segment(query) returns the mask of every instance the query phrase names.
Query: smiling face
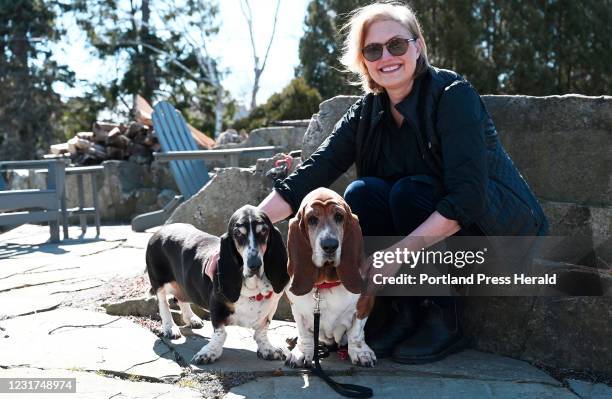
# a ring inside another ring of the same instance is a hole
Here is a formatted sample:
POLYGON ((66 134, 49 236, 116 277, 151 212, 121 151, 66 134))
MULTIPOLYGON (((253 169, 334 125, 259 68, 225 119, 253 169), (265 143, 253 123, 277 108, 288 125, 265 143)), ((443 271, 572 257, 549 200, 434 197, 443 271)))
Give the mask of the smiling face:
MULTIPOLYGON (((400 91, 409 90, 412 86, 418 58, 420 54, 419 45, 420 45, 418 40, 414 42, 410 42, 406 53, 400 56, 393 56, 384 46, 382 57, 375 61, 371 62, 364 59, 363 61, 371 78, 378 84, 388 91, 400 91)), ((407 28, 398 22, 391 20, 382 20, 374 22, 368 27, 363 44, 363 47, 373 43, 386 43, 391 39, 395 37, 410 39, 414 37, 407 28)))

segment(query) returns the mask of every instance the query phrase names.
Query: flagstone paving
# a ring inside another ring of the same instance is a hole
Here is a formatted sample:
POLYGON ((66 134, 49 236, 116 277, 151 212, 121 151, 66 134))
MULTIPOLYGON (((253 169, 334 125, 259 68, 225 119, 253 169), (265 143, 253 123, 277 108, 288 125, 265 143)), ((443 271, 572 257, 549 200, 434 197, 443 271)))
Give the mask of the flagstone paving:
MULTIPOLYGON (((144 253, 150 233, 133 233, 128 226, 103 226, 101 237, 93 237, 93 232, 80 239, 70 239, 58 244, 47 244, 48 229, 41 226, 25 225, 0 235, 0 378, 73 377, 77 382, 77 393, 61 396, 71 398, 194 398, 198 397, 257 398, 317 398, 340 397, 319 379, 302 370, 289 369, 280 361, 267 361, 257 358, 252 332, 241 327, 230 327, 222 358, 212 365, 192 365, 189 360, 207 342, 213 328, 207 321, 202 329, 181 328, 183 336, 175 340, 162 339, 156 333, 159 321, 141 317, 114 316, 105 313, 102 306, 123 295, 130 299, 131 292, 125 294, 125 282, 133 281, 134 296, 140 298, 148 288, 143 283, 144 253)), ((376 397, 393 398, 595 398, 612 397, 612 387, 575 380, 561 382, 526 362, 471 350, 467 350, 439 362, 419 366, 401 365, 382 359, 374 369, 357 368, 334 353, 322 361, 324 369, 340 381, 372 386, 376 397)), ((294 337, 296 333, 294 323, 274 320, 269 331, 271 343, 286 348, 286 339, 294 337)), ((56 397, 60 396, 33 394, 0 394, 0 398, 56 397)), ((141 300, 148 313, 152 307, 150 301, 134 299, 136 308, 141 300)), ((77 237, 80 230, 71 226, 70 236, 77 237)))

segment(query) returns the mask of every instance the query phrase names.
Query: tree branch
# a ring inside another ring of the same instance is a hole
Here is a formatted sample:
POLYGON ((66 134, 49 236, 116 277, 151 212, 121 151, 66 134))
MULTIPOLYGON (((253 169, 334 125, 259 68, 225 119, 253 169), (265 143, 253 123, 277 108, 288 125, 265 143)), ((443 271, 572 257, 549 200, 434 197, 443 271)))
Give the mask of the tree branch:
POLYGON ((121 42, 122 44, 133 45, 139 45, 150 50, 155 52, 158 54, 164 55, 168 57, 168 61, 177 66, 178 67, 194 80, 198 82, 202 81, 209 82, 205 77, 199 77, 194 74, 189 68, 179 61, 177 60, 176 56, 172 56, 169 52, 165 51, 147 43, 140 41, 128 41, 126 42, 121 42))
POLYGON ((242 12, 247 22, 249 33, 253 53, 254 63, 254 67, 257 74, 258 68, 258 60, 254 38, 253 26, 252 15, 250 7, 248 0, 241 0, 240 4, 242 12), (245 9, 246 6, 246 11, 245 9))
POLYGON ((275 35, 275 31, 277 23, 278 11, 279 13, 280 0, 277 0, 277 2, 274 17, 273 27, 269 42, 266 51, 265 56, 260 70, 262 73, 264 69, 267 61, 269 52, 275 35))

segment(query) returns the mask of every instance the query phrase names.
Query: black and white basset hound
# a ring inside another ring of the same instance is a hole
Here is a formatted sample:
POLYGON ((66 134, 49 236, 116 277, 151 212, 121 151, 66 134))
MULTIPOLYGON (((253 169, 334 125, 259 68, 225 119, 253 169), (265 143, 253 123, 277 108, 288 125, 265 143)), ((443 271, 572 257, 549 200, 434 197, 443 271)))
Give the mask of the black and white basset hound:
POLYGON ((350 208, 340 195, 326 188, 319 188, 308 194, 303 200, 294 218, 290 220, 287 246, 289 258, 288 271, 292 282, 287 294, 298 330, 298 341, 287 360, 287 364, 293 367, 310 367, 314 352, 313 323, 313 311, 315 307, 314 291, 318 290, 320 301, 320 323, 319 340, 326 344, 348 345, 348 356, 353 364, 369 367, 373 367, 377 361, 374 353, 364 340, 364 327, 373 304, 373 297, 360 296, 363 281, 360 272, 360 267, 364 264, 363 239, 357 216, 352 213, 350 208))
POLYGON ((162 323, 163 335, 173 339, 180 337, 180 331, 173 321, 165 294, 172 294, 178 301, 184 323, 193 328, 202 328, 202 321, 191 311, 190 302, 209 310, 214 332, 209 342, 191 360, 195 363, 212 363, 221 356, 226 335, 225 326, 236 325, 254 329, 254 338, 258 346, 257 356, 269 360, 286 358, 282 349, 272 346, 267 337, 268 325, 274 314, 283 291, 288 282, 286 249, 279 232, 264 213, 253 206, 247 205, 236 211, 230 219, 226 233, 219 237, 200 231, 191 225, 178 223, 164 226, 150 238, 146 252, 147 269, 152 288, 151 293, 157 296, 162 323), (215 271, 205 273, 209 259, 218 251, 219 255, 218 265, 215 271))

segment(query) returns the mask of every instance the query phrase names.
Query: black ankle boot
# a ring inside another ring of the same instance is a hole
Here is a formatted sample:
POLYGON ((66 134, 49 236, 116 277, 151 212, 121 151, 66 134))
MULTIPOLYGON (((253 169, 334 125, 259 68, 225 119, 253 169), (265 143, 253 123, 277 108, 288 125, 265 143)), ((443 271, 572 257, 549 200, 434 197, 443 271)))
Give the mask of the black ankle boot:
POLYGON ((463 349, 466 345, 462 329, 462 306, 456 298, 452 298, 449 304, 442 306, 431 301, 426 301, 425 318, 416 332, 398 345, 393 352, 393 360, 399 363, 414 364, 419 364, 437 361, 463 349))
POLYGON ((367 343, 374 352, 378 358, 390 357, 393 353, 394 347, 413 333, 416 329, 417 302, 415 298, 409 297, 397 297, 391 302, 392 312, 390 316, 390 322, 386 323, 385 328, 378 332, 372 337, 367 339, 367 343))

